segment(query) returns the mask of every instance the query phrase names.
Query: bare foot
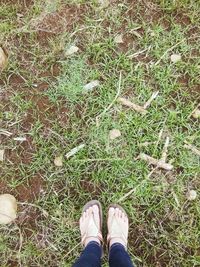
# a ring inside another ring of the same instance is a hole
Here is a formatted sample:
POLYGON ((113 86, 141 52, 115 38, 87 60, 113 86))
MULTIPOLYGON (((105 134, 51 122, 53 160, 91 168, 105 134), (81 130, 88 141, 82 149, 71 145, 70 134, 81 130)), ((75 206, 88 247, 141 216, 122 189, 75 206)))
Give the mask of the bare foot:
POLYGON ((111 247, 114 243, 118 243, 122 244, 125 248, 127 247, 128 231, 129 226, 128 219, 128 218, 125 212, 123 212, 123 210, 117 207, 110 207, 108 213, 108 222, 107 220, 108 234, 107 239, 109 243, 109 247, 111 247))
POLYGON ((96 205, 92 205, 94 206, 89 207, 82 215, 80 219, 80 227, 82 242, 84 246, 87 246, 88 243, 92 241, 95 241, 99 243, 100 245, 102 238, 100 222, 100 216, 99 207, 96 205))

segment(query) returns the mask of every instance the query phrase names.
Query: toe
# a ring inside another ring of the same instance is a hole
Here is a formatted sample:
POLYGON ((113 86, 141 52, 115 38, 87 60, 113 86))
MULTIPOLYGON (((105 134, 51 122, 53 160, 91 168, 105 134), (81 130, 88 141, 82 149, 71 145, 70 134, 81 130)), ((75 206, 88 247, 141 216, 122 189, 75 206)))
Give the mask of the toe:
POLYGON ((111 208, 110 206, 109 211, 108 213, 110 217, 113 217, 114 213, 115 215, 115 210, 112 206, 111 208))
POLYGON ((120 212, 119 208, 116 208, 115 211, 115 216, 118 217, 119 217, 119 212, 120 212))
POLYGON ((91 215, 93 212, 93 208, 91 206, 88 210, 88 215, 91 215))
POLYGON ((97 205, 95 205, 92 207, 93 211, 93 212, 95 215, 99 215, 99 209, 97 205))

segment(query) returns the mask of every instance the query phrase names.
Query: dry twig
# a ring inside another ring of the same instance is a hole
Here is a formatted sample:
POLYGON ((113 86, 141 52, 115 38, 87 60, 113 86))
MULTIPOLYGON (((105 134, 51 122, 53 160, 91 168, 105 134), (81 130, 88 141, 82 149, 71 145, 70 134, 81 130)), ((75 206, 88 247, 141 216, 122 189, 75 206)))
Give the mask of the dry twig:
POLYGON ((147 113, 147 109, 146 111, 143 107, 136 104, 124 98, 120 98, 122 97, 118 98, 118 102, 125 106, 126 106, 140 113, 145 114, 147 113))
POLYGON ((142 106, 139 105, 132 102, 125 98, 120 97, 118 98, 118 102, 125 106, 126 106, 144 115, 148 112, 147 109, 150 105, 153 100, 158 96, 159 91, 155 91, 157 92, 154 92, 147 102, 142 106))
POLYGON ((141 153, 140 156, 140 158, 146 161, 150 164, 155 165, 153 166, 158 166, 158 168, 161 168, 167 170, 171 170, 173 169, 173 165, 172 165, 168 163, 166 163, 159 159, 156 159, 144 153, 141 153))
POLYGON ((171 170, 173 169, 173 165, 169 163, 166 163, 167 156, 167 152, 169 144, 169 137, 167 137, 165 143, 164 147, 163 148, 162 154, 160 159, 156 159, 144 153, 141 153, 139 157, 139 158, 148 162, 148 163, 153 165, 157 167, 157 168, 161 168, 167 170, 171 170))

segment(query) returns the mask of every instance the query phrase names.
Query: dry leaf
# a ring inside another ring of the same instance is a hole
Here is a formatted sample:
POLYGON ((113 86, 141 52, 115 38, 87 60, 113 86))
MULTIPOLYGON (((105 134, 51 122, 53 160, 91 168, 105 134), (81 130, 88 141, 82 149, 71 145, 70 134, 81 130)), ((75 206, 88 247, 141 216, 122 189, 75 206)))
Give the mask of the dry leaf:
POLYGON ((113 140, 121 136, 121 134, 120 130, 116 129, 112 129, 109 133, 109 136, 110 140, 113 140))
POLYGON ((193 118, 198 119, 200 116, 200 109, 197 108, 192 114, 193 118))
POLYGON ((7 224, 11 222, 16 219, 17 205, 17 203, 15 197, 9 194, 4 194, 0 195, 0 224, 7 224))
POLYGON ((69 47, 65 53, 65 56, 69 56, 73 54, 78 52, 79 48, 77 46, 73 46, 73 45, 69 47))
POLYGON ((177 54, 172 54, 170 58, 171 58, 171 62, 175 63, 181 60, 181 55, 177 54))
POLYGON ((62 158, 62 156, 57 156, 56 158, 55 156, 54 162, 55 166, 60 167, 64 166, 63 165, 62 158))
POLYGON ((84 86, 84 90, 86 91, 90 91, 94 89, 95 87, 99 86, 100 82, 97 80, 93 80, 95 81, 92 81, 84 86))
POLYGON ((114 42, 118 44, 123 43, 123 39, 122 36, 123 38, 122 34, 118 34, 120 35, 116 35, 114 39, 114 42))
POLYGON ((196 191, 194 190, 189 190, 187 194, 187 199, 191 201, 196 199, 197 195, 196 191))
POLYGON ((8 58, 6 54, 2 48, 0 46, 0 71, 1 71, 6 68, 8 62, 8 58))
POLYGON ((71 150, 65 155, 67 159, 74 155, 80 150, 85 147, 85 144, 82 144, 76 147, 71 150))
POLYGON ((4 161, 4 154, 5 150, 1 149, 3 150, 0 150, 0 161, 4 161))

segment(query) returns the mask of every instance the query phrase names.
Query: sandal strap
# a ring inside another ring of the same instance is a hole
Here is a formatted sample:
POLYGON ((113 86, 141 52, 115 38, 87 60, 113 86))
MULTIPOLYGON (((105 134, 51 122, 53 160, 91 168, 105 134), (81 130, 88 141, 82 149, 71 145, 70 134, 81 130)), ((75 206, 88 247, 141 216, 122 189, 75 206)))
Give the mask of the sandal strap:
POLYGON ((82 238, 81 241, 81 243, 84 247, 85 242, 87 238, 98 238, 103 245, 103 237, 101 233, 99 231, 96 236, 90 236, 85 233, 82 238))
POLYGON ((109 244, 112 238, 114 238, 121 239, 123 242, 124 244, 126 250, 127 248, 127 244, 128 242, 126 237, 122 234, 121 236, 117 236, 113 235, 113 236, 109 234, 107 236, 107 244, 109 248, 111 246, 109 244))

